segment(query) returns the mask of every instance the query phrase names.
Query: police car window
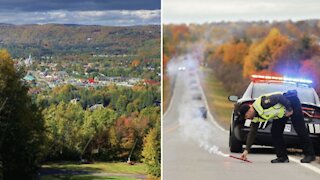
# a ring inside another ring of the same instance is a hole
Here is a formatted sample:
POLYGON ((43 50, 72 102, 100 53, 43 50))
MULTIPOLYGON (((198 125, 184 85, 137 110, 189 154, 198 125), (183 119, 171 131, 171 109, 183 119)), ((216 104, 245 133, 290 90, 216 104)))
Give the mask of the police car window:
POLYGON ((293 85, 285 84, 275 84, 261 83, 257 83, 253 85, 252 98, 256 98, 263 94, 265 94, 275 92, 293 90, 293 89, 297 90, 298 94, 298 96, 301 102, 316 104, 315 99, 312 88, 302 87, 298 87, 293 85))

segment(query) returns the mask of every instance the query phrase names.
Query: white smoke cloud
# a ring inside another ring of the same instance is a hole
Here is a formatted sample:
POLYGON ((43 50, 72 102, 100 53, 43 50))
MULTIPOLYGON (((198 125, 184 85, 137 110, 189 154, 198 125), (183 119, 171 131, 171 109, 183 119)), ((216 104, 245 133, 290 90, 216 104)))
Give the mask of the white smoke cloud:
POLYGON ((179 115, 178 119, 179 123, 181 137, 186 141, 190 141, 191 140, 197 143, 199 147, 203 149, 209 153, 225 157, 230 155, 226 154, 219 150, 219 148, 214 142, 214 137, 220 132, 215 132, 217 128, 214 128, 212 124, 208 120, 203 117, 203 113, 200 109, 200 107, 206 107, 200 89, 201 88, 199 80, 199 76, 204 77, 199 70, 199 63, 196 59, 202 57, 197 54, 202 52, 193 51, 196 53, 185 55, 187 56, 176 57, 170 61, 167 68, 167 72, 169 76, 173 77, 177 75, 181 75, 185 78, 179 78, 178 80, 183 82, 185 89, 179 108, 179 115), (202 99, 195 99, 194 97, 200 94, 202 99), (186 70, 179 70, 179 67, 186 67, 186 70))

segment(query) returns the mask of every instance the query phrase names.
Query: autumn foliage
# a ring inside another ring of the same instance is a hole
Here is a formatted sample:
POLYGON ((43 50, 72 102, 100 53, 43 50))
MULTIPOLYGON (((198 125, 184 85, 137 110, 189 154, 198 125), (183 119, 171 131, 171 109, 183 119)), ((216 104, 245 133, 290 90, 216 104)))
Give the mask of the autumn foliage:
POLYGON ((181 53, 185 48, 184 43, 188 42, 191 39, 190 30, 187 25, 183 24, 180 25, 169 25, 164 27, 163 48, 163 55, 164 59, 163 64, 164 68, 172 57, 181 53))
POLYGON ((286 52, 286 48, 288 48, 289 43, 289 39, 285 36, 280 33, 278 29, 274 28, 273 27, 267 37, 260 42, 253 43, 250 48, 248 55, 244 57, 244 66, 243 75, 244 77, 248 77, 252 74, 256 73, 260 71, 267 70, 273 71, 273 68, 275 64, 283 54, 284 53, 286 52))
POLYGON ((251 25, 241 37, 239 34, 234 34, 233 38, 228 38, 232 40, 226 40, 218 45, 211 45, 209 51, 207 48, 206 52, 215 52, 213 53, 207 53, 206 60, 208 61, 208 65, 214 70, 216 76, 223 82, 225 87, 230 91, 236 94, 241 95, 250 81, 249 78, 251 74, 266 74, 270 75, 274 74, 290 76, 294 77, 312 79, 317 92, 320 92, 320 83, 319 79, 320 75, 319 71, 320 67, 320 60, 319 56, 320 50, 318 39, 311 33, 316 33, 320 35, 320 33, 315 31, 311 32, 312 27, 308 28, 306 24, 301 25, 301 22, 296 24, 289 22, 284 23, 279 23, 267 28, 260 28, 265 25, 251 25), (303 29, 311 34, 302 33, 302 28, 303 29))

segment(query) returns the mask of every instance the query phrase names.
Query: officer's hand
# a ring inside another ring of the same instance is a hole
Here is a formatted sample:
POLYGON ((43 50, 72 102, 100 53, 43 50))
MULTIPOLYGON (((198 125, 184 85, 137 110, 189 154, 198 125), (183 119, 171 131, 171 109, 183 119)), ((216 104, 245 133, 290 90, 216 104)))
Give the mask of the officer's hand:
POLYGON ((293 110, 289 111, 287 111, 285 112, 285 116, 288 117, 292 115, 293 114, 293 110))
POLYGON ((244 150, 240 157, 241 159, 246 160, 247 160, 248 151, 246 150, 244 150))

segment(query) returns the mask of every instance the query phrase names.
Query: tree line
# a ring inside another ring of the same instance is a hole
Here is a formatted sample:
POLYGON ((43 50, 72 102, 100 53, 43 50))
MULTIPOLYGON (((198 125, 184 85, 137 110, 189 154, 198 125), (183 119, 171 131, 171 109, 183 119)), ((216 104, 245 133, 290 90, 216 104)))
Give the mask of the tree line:
POLYGON ((0 48, 6 48, 12 54, 14 58, 21 57, 27 57, 30 53, 34 56, 39 58, 42 56, 63 56, 72 54, 74 55, 95 53, 93 54, 111 54, 115 55, 122 54, 134 54, 145 53, 159 56, 160 52, 158 48, 160 44, 160 27, 156 25, 144 26, 122 27, 93 26, 73 25, 74 26, 66 25, 51 24, 41 25, 20 25, 22 26, 2 24, 4 25, 0 25, 0 39, 1 44, 0 48), (142 51, 145 49, 150 51, 142 51))
POLYGON ((311 79, 317 92, 320 93, 320 82, 319 78, 320 58, 320 27, 320 20, 307 20, 294 22, 290 21, 270 22, 266 21, 250 22, 223 22, 217 23, 169 25, 164 27, 164 61, 165 64, 173 57, 191 49, 191 44, 201 43, 204 48, 204 58, 201 63, 213 69, 215 74, 223 83, 226 89, 235 94, 241 95, 250 81, 250 74, 261 74, 285 75, 294 77, 311 79))

